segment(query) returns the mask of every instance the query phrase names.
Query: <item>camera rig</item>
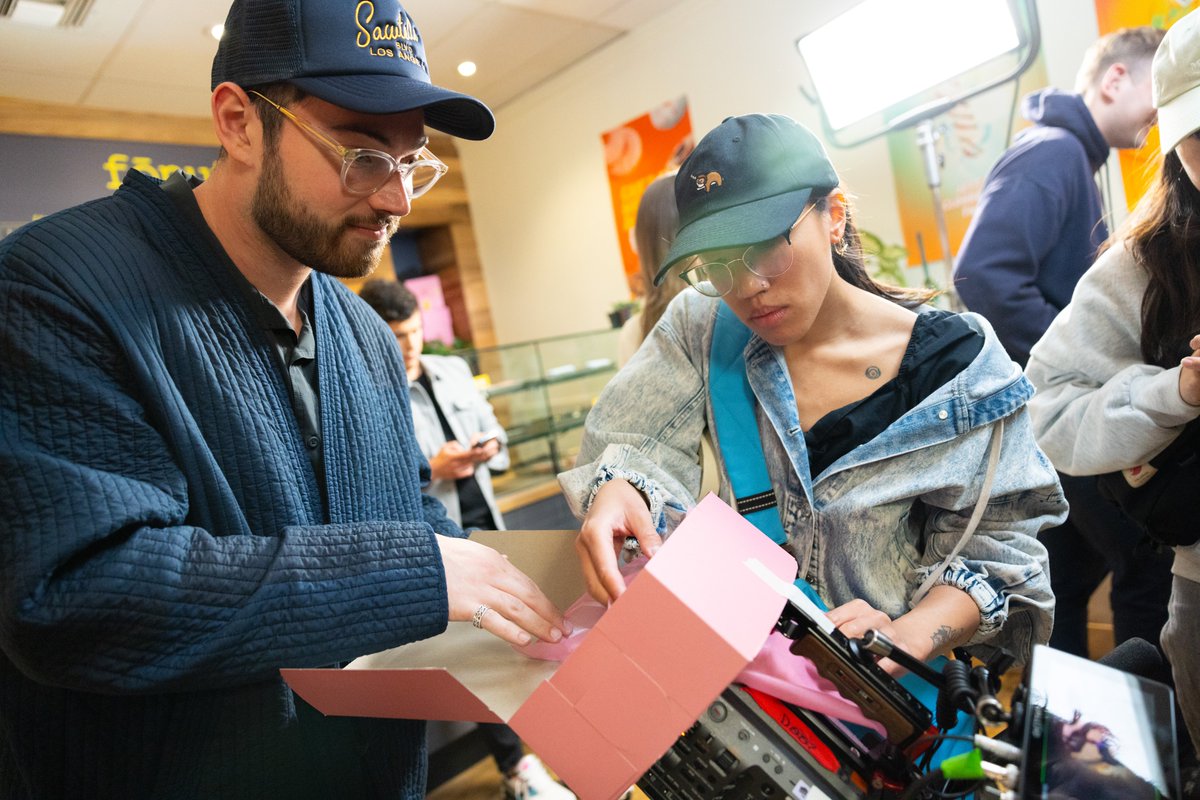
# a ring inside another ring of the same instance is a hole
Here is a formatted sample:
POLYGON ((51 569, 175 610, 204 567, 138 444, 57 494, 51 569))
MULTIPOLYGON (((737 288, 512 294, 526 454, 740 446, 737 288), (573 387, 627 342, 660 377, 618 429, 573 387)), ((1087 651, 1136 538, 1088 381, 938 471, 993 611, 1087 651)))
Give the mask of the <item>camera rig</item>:
POLYGON ((1014 661, 1002 650, 986 665, 976 665, 961 651, 940 674, 898 648, 876 631, 857 641, 846 638, 821 615, 794 600, 787 604, 775 628, 790 640, 790 652, 805 657, 869 718, 879 722, 886 733, 842 722, 738 684, 730 685, 637 783, 652 800, 766 800, 789 797, 804 800, 879 800, 966 796, 994 784, 985 796, 1014 798, 1020 749, 999 740, 976 735, 974 744, 1003 764, 991 764, 975 756, 967 769, 958 764, 931 770, 928 765, 960 710, 969 714, 982 726, 1014 722, 996 698, 1000 676, 1014 661), (876 662, 879 657, 888 657, 938 687, 937 717, 876 662))

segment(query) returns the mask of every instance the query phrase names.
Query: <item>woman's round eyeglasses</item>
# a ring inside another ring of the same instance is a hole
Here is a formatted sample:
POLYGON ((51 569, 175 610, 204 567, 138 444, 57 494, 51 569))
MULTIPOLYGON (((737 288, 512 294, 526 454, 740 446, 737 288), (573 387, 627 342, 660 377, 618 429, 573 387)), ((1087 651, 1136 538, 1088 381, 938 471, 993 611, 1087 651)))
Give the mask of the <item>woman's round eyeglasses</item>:
POLYGON ((382 151, 362 148, 346 148, 283 106, 273 101, 256 91, 252 92, 288 119, 341 157, 341 180, 344 187, 349 193, 357 195, 370 195, 382 188, 391 178, 394 173, 398 173, 409 197, 416 198, 427 192, 448 171, 448 167, 426 148, 420 150, 413 161, 403 162, 382 151))
POLYGON ((701 253, 692 258, 689 266, 679 273, 680 277, 702 294, 712 297, 722 297, 734 289, 736 264, 740 264, 753 275, 769 279, 781 276, 792 266, 794 255, 790 240, 791 233, 814 207, 814 203, 806 206, 796 220, 783 234, 770 240, 747 247, 740 257, 725 261, 711 260, 707 254, 701 253))

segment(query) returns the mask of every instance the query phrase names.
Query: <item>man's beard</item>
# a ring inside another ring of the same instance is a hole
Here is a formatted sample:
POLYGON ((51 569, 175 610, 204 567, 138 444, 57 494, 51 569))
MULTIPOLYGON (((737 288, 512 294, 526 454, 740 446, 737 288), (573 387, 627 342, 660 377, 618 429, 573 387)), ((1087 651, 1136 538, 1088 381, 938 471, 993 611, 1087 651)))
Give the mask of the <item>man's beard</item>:
POLYGON ((347 227, 354 225, 375 226, 386 221, 389 239, 396 231, 400 221, 398 217, 348 218, 333 224, 327 224, 296 202, 285 183, 280 156, 273 148, 268 150, 252 202, 251 214, 256 224, 286 253, 298 262, 315 270, 339 278, 362 278, 373 272, 380 260, 387 240, 374 242, 345 236, 347 227))

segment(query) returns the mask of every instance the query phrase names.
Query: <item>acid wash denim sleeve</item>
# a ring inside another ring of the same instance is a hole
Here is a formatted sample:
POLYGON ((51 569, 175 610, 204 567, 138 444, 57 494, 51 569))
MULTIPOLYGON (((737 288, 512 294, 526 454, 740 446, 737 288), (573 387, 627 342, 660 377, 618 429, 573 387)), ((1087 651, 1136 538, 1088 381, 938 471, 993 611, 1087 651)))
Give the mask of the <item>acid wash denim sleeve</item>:
MULTIPOLYGON (((1024 660, 1034 643, 1047 641, 1054 616, 1044 548, 1036 539, 1037 531, 1063 521, 1066 507, 1054 468, 1034 442, 1025 405, 1033 391, 983 318, 968 313, 967 320, 984 334, 987 343, 973 364, 874 439, 855 448, 818 475, 811 476, 792 385, 781 352, 753 336, 745 351, 748 378, 759 402, 756 417, 790 552, 797 560, 799 571, 832 607, 859 597, 894 618, 910 610, 914 591, 953 549, 966 525, 981 490, 993 423, 1005 420, 1004 439, 993 488, 979 527, 938 581, 964 589, 980 607, 980 628, 971 642, 1005 647, 1024 660)), ((656 529, 667 535, 696 500, 700 477, 697 463, 700 438, 711 430, 712 412, 707 386, 708 357, 717 302, 686 291, 677 297, 637 354, 607 387, 588 418, 578 466, 559 477, 572 509, 582 517, 599 487, 612 478, 626 478, 646 495, 656 529)), ((728 503, 730 490, 718 447, 721 495, 728 503)))

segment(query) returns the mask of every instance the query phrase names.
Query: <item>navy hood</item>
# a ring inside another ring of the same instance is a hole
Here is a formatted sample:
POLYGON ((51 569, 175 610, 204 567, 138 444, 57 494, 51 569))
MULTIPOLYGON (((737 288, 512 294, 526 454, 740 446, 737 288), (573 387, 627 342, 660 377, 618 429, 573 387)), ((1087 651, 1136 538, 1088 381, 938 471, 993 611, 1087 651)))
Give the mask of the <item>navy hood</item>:
POLYGON ((1094 173, 1106 162, 1110 151, 1110 147, 1095 122, 1081 95, 1066 92, 1053 88, 1047 88, 1026 96, 1022 102, 1022 116, 1036 125, 1061 128, 1070 131, 1083 145, 1094 173))

